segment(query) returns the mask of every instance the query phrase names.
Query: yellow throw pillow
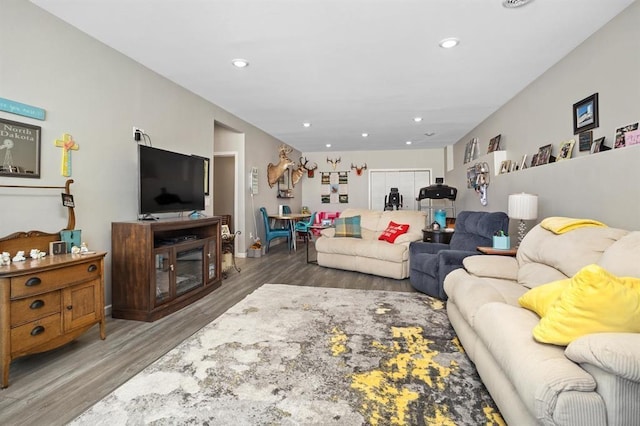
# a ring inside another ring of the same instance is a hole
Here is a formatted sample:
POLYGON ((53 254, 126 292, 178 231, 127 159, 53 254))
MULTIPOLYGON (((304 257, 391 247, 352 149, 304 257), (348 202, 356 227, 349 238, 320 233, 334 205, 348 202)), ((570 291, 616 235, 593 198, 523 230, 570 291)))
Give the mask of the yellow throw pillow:
POLYGON ((559 280, 530 289, 518 299, 519 304, 523 307, 534 312, 541 317, 545 316, 549 308, 560 296, 569 285, 572 279, 568 278, 567 279, 559 280))
POLYGON ((534 338, 540 342, 561 345, 567 345, 572 341, 586 334, 605 332, 640 332, 640 279, 629 277, 617 277, 596 264, 584 267, 571 279, 569 285, 561 292, 560 296, 547 310, 546 314, 540 321, 533 331, 534 338))

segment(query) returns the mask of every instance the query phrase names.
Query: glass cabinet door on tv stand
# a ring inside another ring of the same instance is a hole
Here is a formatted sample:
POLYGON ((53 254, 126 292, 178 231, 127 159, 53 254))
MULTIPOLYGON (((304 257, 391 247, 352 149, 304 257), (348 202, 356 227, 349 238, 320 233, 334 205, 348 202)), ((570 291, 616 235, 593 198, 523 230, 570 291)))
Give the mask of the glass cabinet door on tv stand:
POLYGON ((156 249, 156 271, 155 275, 156 293, 156 306, 180 296, 204 285, 204 260, 205 244, 201 241, 198 242, 176 246, 169 249, 156 249))

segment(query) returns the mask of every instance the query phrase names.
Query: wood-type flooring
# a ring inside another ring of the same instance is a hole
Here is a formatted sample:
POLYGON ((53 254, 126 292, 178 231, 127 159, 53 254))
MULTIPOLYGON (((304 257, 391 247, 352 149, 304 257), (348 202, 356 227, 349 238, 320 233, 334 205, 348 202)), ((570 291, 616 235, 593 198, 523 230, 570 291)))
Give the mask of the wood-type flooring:
MULTIPOLYGON (((107 337, 104 341, 99 339, 97 325, 75 341, 55 350, 14 360, 11 365, 9 387, 0 391, 0 425, 62 425, 71 420, 205 325, 212 321, 264 283, 413 292, 408 279, 398 280, 322 267, 306 263, 305 247, 302 242, 296 251, 288 251, 285 244, 273 245, 269 253, 259 258, 236 259, 241 272, 231 270, 219 289, 179 311, 152 323, 108 318, 106 323, 107 337)), ((311 257, 315 257, 315 251, 310 249, 311 257)))

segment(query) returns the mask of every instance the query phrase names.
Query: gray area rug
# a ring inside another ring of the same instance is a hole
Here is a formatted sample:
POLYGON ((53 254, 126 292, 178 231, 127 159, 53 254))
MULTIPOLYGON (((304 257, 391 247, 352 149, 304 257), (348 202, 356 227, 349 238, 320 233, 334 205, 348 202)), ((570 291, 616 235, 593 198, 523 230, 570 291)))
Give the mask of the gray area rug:
POLYGON ((442 302, 419 293, 411 293, 323 288, 267 284, 261 287, 96 404, 71 423, 77 425, 173 425, 177 424, 212 425, 397 425, 454 425, 505 424, 450 327, 442 302))

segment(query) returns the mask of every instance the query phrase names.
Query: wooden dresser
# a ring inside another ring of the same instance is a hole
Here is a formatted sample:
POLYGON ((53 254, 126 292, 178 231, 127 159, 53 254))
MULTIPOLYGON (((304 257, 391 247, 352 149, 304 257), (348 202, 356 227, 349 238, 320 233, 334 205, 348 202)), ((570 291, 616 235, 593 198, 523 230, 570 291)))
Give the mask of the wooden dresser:
MULTIPOLYGON (((15 232, 0 239, 0 252, 9 252, 12 258, 19 251, 25 251, 26 260, 0 266, 0 387, 5 388, 9 385, 9 369, 11 361, 19 357, 54 349, 75 339, 94 325, 99 324, 100 339, 106 339, 104 307, 104 262, 105 252, 96 252, 84 254, 69 254, 49 255, 36 260, 28 257, 31 249, 49 252, 49 243, 60 240, 60 233, 48 233, 40 231, 15 232)), ((70 196, 70 186, 73 180, 69 179, 63 187, 8 185, 23 190, 30 188, 64 189, 70 196)), ((68 222, 65 230, 74 230, 75 218, 73 207, 68 207, 68 222)))
POLYGON ((39 260, 28 259, 23 262, 16 262, 0 268, 0 349, 2 378, 1 387, 8 387, 10 362, 18 357, 54 349, 75 339, 94 325, 99 324, 100 339, 105 339, 104 296, 104 252, 86 255, 72 254, 49 256, 39 260))

